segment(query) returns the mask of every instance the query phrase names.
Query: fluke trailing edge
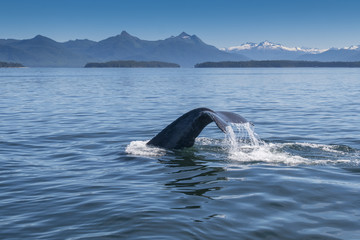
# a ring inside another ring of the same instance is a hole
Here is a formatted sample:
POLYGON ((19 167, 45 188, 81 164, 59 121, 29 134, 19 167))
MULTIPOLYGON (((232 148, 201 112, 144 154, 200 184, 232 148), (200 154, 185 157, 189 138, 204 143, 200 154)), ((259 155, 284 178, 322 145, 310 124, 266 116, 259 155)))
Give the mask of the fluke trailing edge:
POLYGON ((159 133, 146 144, 150 145, 170 149, 180 149, 186 147, 190 147, 194 145, 195 139, 208 124, 214 121, 219 128, 224 132, 226 132, 226 127, 231 123, 244 123, 248 122, 245 118, 235 113, 222 111, 216 112, 210 109, 206 108, 198 108, 190 111, 186 113, 177 119, 169 125, 159 133))

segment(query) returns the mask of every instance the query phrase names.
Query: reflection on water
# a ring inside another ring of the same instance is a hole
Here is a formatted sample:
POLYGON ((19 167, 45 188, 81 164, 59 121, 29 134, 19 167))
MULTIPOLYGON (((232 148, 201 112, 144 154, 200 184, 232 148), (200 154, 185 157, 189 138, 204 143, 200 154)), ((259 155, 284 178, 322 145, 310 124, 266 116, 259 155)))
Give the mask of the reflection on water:
POLYGON ((187 157, 189 157, 188 152, 184 158, 184 159, 178 157, 174 160, 169 162, 167 161, 163 162, 167 166, 173 168, 173 172, 170 172, 174 178, 164 185, 170 187, 171 187, 173 192, 178 192, 183 193, 189 195, 195 195, 205 197, 211 199, 206 192, 219 190, 222 188, 217 184, 221 181, 226 180, 226 178, 219 177, 220 174, 226 170, 222 167, 208 166, 206 162, 197 162, 197 160, 192 160, 187 157))

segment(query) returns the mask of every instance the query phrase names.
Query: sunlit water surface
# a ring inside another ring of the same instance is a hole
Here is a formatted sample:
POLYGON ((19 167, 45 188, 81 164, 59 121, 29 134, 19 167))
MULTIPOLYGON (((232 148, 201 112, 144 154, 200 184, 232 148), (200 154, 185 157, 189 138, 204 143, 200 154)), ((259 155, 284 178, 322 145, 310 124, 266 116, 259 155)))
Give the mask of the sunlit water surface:
POLYGON ((360 69, 354 69, 81 69, 0 69, 0 239, 7 239, 360 239, 360 69), (146 142, 179 116, 196 107, 206 107, 216 110, 237 112, 255 125, 233 125, 226 136, 214 124, 210 124, 197 139, 194 147, 175 151, 145 146, 146 142))

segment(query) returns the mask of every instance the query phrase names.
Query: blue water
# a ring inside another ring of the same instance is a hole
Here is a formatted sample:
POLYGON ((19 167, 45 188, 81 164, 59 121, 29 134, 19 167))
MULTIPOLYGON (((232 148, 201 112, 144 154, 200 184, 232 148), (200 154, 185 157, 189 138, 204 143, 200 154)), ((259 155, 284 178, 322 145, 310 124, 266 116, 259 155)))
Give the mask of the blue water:
POLYGON ((352 69, 145 69, 0 69, 0 239, 7 239, 360 239, 360 69, 352 69), (254 130, 260 141, 258 145, 243 141, 231 147, 227 138, 214 124, 210 124, 200 135, 193 148, 176 151, 149 148, 144 144, 166 126, 182 114, 196 107, 206 107, 216 110, 236 112, 254 123, 254 130))

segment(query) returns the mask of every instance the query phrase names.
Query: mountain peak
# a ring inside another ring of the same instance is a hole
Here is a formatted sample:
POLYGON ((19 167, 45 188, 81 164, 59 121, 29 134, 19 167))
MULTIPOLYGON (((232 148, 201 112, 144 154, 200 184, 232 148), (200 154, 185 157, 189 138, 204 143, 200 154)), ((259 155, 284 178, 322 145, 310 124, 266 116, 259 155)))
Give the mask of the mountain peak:
POLYGON ((191 38, 191 36, 185 32, 183 32, 179 35, 177 36, 180 38, 186 39, 191 38))
POLYGON ((276 45, 271 42, 267 40, 264 41, 260 42, 259 45, 265 46, 272 45, 276 45))
POLYGON ((52 43, 57 42, 52 39, 41 35, 36 35, 35 37, 31 39, 27 39, 27 41, 36 42, 40 42, 38 43, 45 42, 52 43))
POLYGON ((120 34, 114 37, 126 39, 137 39, 137 37, 131 35, 127 32, 126 31, 122 31, 121 34, 120 34))
POLYGON ((256 47, 258 48, 271 49, 284 49, 285 47, 280 44, 269 42, 271 41, 266 40, 262 42, 259 43, 259 45, 258 43, 256 47))
POLYGON ((360 50, 360 45, 351 45, 353 46, 343 48, 343 49, 350 50, 360 50))
POLYGON ((39 34, 35 36, 34 39, 39 38, 45 38, 45 37, 39 34))
POLYGON ((46 40, 44 39, 48 40, 50 39, 50 38, 43 36, 39 34, 37 35, 32 39, 35 40, 46 40))
POLYGON ((122 31, 120 35, 121 36, 131 36, 128 32, 124 31, 122 31))

